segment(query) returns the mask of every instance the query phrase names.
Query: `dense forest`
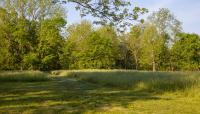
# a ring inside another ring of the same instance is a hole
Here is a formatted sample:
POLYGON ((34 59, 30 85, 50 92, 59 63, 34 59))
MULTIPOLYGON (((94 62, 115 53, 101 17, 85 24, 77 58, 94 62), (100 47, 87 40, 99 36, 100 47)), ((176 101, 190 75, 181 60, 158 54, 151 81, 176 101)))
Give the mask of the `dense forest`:
MULTIPOLYGON (((128 69, 162 71, 189 70, 196 71, 200 70, 200 39, 199 35, 195 34, 184 33, 181 26, 182 24, 168 9, 164 8, 149 14, 148 19, 142 20, 135 24, 129 25, 129 29, 123 32, 118 29, 120 25, 114 26, 117 22, 109 24, 103 23, 97 27, 93 25, 91 21, 84 20, 81 22, 66 27, 67 21, 63 7, 58 3, 53 3, 48 0, 42 0, 36 4, 33 4, 34 0, 17 2, 7 0, 7 2, 0 2, 0 70, 45 70, 68 69, 128 69)), ((143 13, 145 9, 136 9, 136 11, 143 13)), ((138 16, 137 14, 132 17, 138 16)))

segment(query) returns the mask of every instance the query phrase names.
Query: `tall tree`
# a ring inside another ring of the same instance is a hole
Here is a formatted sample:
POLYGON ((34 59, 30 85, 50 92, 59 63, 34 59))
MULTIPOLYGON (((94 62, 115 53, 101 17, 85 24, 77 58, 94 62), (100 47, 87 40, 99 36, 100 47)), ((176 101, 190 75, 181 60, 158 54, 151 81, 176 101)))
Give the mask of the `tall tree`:
POLYGON ((78 51, 79 53, 78 48, 79 46, 82 41, 83 40, 84 40, 90 36, 93 30, 92 25, 90 22, 84 20, 83 22, 82 20, 82 22, 78 24, 74 24, 68 27, 67 30, 67 34, 68 34, 66 38, 66 41, 63 48, 63 52, 64 52, 62 56, 63 66, 65 68, 72 69, 70 68, 75 68, 74 64, 75 65, 77 61, 77 58, 75 56, 78 51))
POLYGON ((148 18, 148 22, 154 25, 154 27, 155 25, 159 33, 163 35, 168 34, 170 36, 174 36, 182 30, 181 24, 183 24, 177 19, 176 18, 172 13, 171 13, 169 9, 165 8, 161 8, 160 10, 159 8, 159 11, 154 12, 151 14, 150 15, 148 18))
MULTIPOLYGON (((62 9, 60 5, 52 3, 52 0, 2 0, 0 3, 1 7, 0 12, 1 17, 0 18, 1 28, 0 32, 2 33, 1 39, 5 41, 4 45, 5 49, 2 49, 5 55, 4 56, 8 56, 5 62, 8 64, 3 68, 10 69, 38 69, 40 65, 42 69, 48 66, 47 61, 48 57, 44 60, 43 55, 41 58, 41 51, 42 50, 38 51, 38 46, 43 49, 50 48, 45 50, 48 51, 52 48, 47 46, 54 46, 54 48, 59 46, 59 43, 56 42, 59 36, 61 37, 60 32, 60 27, 66 22, 64 22, 62 9), (44 39, 48 39, 49 36, 49 42, 47 42, 52 44, 44 43, 44 39), (46 32, 48 36, 44 36, 46 32), (42 62, 43 61, 42 65, 38 62, 42 62), (64 23, 61 26, 60 23, 64 23)), ((45 56, 49 54, 56 53, 56 51, 54 52, 44 53, 45 56)), ((1 57, 2 62, 5 58, 1 57)), ((57 63, 55 67, 57 68, 57 63)))
POLYGON ((32 48, 31 39, 32 41, 31 37, 32 39, 30 32, 31 34, 30 27, 30 22, 27 20, 23 18, 19 18, 17 21, 15 28, 16 30, 12 33, 13 39, 14 44, 15 42, 15 47, 10 47, 12 48, 12 52, 11 52, 13 57, 18 59, 16 59, 16 64, 18 64, 19 65, 21 70, 22 70, 24 66, 22 65, 24 65, 23 60, 24 55, 28 53, 30 51, 31 51, 32 48))
POLYGON ((142 34, 142 30, 140 26, 138 25, 134 26, 133 26, 130 33, 129 34, 128 38, 127 43, 129 50, 130 50, 135 62, 135 68, 136 70, 139 68, 140 50, 141 52, 141 41, 142 37, 141 39, 142 34))
POLYGON ((8 56, 9 54, 9 56, 6 61, 8 66, 7 67, 8 69, 12 69, 14 68, 19 69, 19 68, 23 69, 23 63, 21 62, 23 58, 23 55, 27 53, 30 50, 31 46, 30 42, 31 43, 29 38, 31 38, 30 34, 30 30, 29 21, 23 18, 18 18, 16 13, 6 11, 6 9, 1 9, 0 14, 1 15, 0 19, 1 25, 1 30, 0 30, 2 34, 1 37, 2 41, 6 41, 3 43, 5 43, 3 47, 1 48, 5 48, 4 51, 6 50, 8 56), (10 18, 11 17, 13 18, 10 18))
POLYGON ((164 42, 161 48, 161 54, 159 55, 158 68, 164 70, 169 69, 170 65, 169 63, 170 55, 170 51, 169 53, 170 48, 175 40, 176 40, 175 38, 176 34, 180 32, 182 29, 181 25, 182 23, 171 13, 169 9, 165 8, 162 8, 158 10, 160 11, 156 11, 151 14, 150 15, 147 20, 147 22, 155 26, 158 32, 161 36, 163 38, 164 42))
POLYGON ((7 33, 11 31, 10 28, 11 27, 13 26, 9 25, 9 13, 4 9, 0 7, 0 69, 8 69, 9 65, 8 65, 10 57, 9 54, 10 54, 8 49, 9 45, 9 43, 7 39, 8 34, 7 33))
POLYGON ((74 31, 71 34, 67 42, 68 51, 69 49, 71 50, 71 54, 69 54, 69 55, 71 59, 71 63, 70 68, 82 69, 87 68, 112 68, 115 64, 118 53, 118 42, 116 34, 113 28, 108 26, 104 26, 93 32, 91 30, 91 26, 84 22, 83 21, 80 25, 76 26, 74 31), (80 28, 89 28, 87 29, 78 29, 80 28), (81 31, 77 32, 77 30, 81 30, 81 31), (82 31, 85 31, 85 33, 81 32, 82 31))
POLYGON ((78 46, 77 44, 74 50, 73 50, 71 55, 73 59, 72 68, 80 69, 89 68, 99 68, 97 69, 104 68, 111 68, 115 66, 116 59, 118 56, 118 41, 116 35, 116 34, 113 28, 108 26, 104 26, 93 32, 90 32, 89 36, 86 37, 81 39, 82 40, 78 40, 78 46))
POLYGON ((141 57, 140 61, 142 65, 143 63, 143 67, 150 66, 152 66, 152 70, 155 71, 157 70, 157 67, 158 63, 157 62, 159 58, 160 53, 162 52, 161 48, 164 42, 162 37, 161 37, 157 31, 156 27, 152 25, 150 25, 146 27, 143 34, 142 39, 142 50, 141 57))
POLYGON ((65 25, 65 20, 62 18, 51 18, 53 19, 48 19, 43 21, 41 24, 40 30, 39 31, 38 46, 37 51, 39 59, 41 64, 40 65, 40 69, 43 70, 48 70, 57 69, 61 68, 60 57, 62 53, 62 47, 64 40, 60 33, 61 28, 65 25))
POLYGON ((173 70, 200 70, 200 37, 198 35, 194 34, 179 33, 178 36, 177 34, 178 39, 173 46, 171 50, 172 55, 171 60, 172 58, 172 64, 173 70))

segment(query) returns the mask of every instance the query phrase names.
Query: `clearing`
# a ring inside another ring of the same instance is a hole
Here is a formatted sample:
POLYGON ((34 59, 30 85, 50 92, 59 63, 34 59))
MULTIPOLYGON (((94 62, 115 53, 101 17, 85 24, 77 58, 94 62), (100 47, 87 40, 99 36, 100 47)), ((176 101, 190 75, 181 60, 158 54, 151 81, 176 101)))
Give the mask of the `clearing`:
MULTIPOLYGON (((40 78, 39 80, 24 80, 20 81, 20 79, 10 77, 6 80, 5 76, 9 74, 4 72, 0 74, 0 113, 5 114, 16 114, 20 113, 27 114, 62 114, 75 113, 80 114, 84 113, 91 114, 97 113, 114 114, 178 114, 200 114, 200 73, 196 72, 183 73, 179 72, 174 73, 160 72, 153 73, 153 72, 120 71, 119 71, 112 71, 56 71, 48 74, 51 80, 44 80, 44 78, 40 78)), ((23 77, 27 76, 23 73, 23 77)), ((15 72, 10 74, 16 74, 15 72)))

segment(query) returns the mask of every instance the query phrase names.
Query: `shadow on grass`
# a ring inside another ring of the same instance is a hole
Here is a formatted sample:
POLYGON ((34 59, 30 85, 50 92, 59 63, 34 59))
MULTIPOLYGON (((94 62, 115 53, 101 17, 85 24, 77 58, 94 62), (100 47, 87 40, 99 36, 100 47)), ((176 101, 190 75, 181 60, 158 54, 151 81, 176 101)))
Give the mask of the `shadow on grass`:
MULTIPOLYGON (((90 111, 102 111, 107 108, 114 106, 120 106, 125 108, 128 106, 129 102, 133 102, 137 100, 155 100, 164 99, 155 96, 151 93, 143 91, 135 91, 115 89, 106 88, 94 84, 86 83, 81 82, 63 78, 63 79, 59 80, 46 82, 42 83, 37 82, 31 83, 5 83, 0 86, 0 113, 41 113, 45 113, 43 114, 50 113, 78 113, 76 114, 84 113, 90 111)), ((168 98, 163 100, 169 100, 168 98)))
POLYGON ((120 107, 127 108, 130 103, 139 100, 172 100, 167 98, 158 97, 156 92, 161 91, 163 92, 168 91, 183 90, 189 87, 193 86, 197 83, 192 79, 197 77, 195 76, 189 77, 185 75, 176 74, 165 73, 161 74, 149 73, 130 72, 126 73, 120 72, 81 72, 69 74, 72 76, 55 77, 54 80, 45 82, 30 82, 24 83, 20 82, 14 83, 4 83, 0 85, 0 113, 37 113, 41 114, 62 113, 76 113, 78 114, 90 112, 100 112, 107 111, 111 107, 119 106, 120 107), (79 81, 75 80, 78 79, 79 81))

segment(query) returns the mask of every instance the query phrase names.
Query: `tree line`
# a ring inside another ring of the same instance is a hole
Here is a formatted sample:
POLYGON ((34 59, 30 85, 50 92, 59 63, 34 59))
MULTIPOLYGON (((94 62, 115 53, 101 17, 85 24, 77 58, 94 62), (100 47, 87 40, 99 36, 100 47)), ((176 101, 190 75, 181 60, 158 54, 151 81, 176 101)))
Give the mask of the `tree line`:
POLYGON ((200 70, 200 37, 196 34, 190 34, 182 32, 181 23, 168 9, 162 8, 158 11, 151 13, 145 21, 141 21, 141 23, 131 26, 130 31, 122 33, 118 31, 116 27, 110 25, 105 23, 99 27, 94 27, 92 23, 88 21, 83 21, 69 26, 65 29, 66 24, 65 13, 61 5, 48 0, 40 0, 40 3, 36 0, 31 0, 27 2, 2 2, 0 9, 0 70, 45 70, 68 69, 125 69, 148 70, 174 71, 177 70, 200 70))

